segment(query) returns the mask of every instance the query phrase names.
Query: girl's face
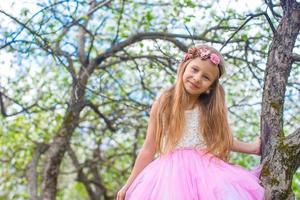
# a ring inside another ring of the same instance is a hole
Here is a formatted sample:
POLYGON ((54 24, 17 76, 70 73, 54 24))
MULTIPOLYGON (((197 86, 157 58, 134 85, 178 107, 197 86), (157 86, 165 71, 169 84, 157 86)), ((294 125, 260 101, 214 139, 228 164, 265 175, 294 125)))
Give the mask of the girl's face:
POLYGON ((194 96, 198 96, 209 89, 219 75, 219 71, 217 66, 210 61, 209 59, 203 60, 202 60, 198 57, 194 59, 187 65, 183 75, 183 83, 186 90, 190 95, 194 96))

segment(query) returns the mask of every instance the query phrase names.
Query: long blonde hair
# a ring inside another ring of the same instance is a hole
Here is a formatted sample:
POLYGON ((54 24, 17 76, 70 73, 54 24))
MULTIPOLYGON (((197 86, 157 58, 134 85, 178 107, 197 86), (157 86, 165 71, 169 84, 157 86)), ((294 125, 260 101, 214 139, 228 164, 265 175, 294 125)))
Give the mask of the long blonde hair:
MULTIPOLYGON (((227 108, 225 102, 225 93, 223 87, 220 85, 218 77, 211 86, 209 94, 205 93, 201 94, 198 98, 197 103, 199 107, 200 116, 199 121, 199 133, 202 133, 202 136, 207 147, 205 152, 212 153, 219 158, 225 161, 229 160, 229 155, 232 144, 232 136, 228 121, 227 112, 227 108)), ((158 122, 156 128, 156 151, 160 154, 166 153, 173 149, 179 141, 182 136, 185 124, 184 111, 184 106, 189 102, 189 98, 188 94, 184 88, 183 81, 183 74, 190 60, 180 62, 177 72, 177 79, 175 84, 161 94, 158 100, 159 104, 157 109, 156 118, 158 122)), ((218 55, 221 60, 218 66, 220 71, 219 78, 223 75, 225 71, 225 63, 221 54, 215 49, 206 45, 199 45, 195 48, 205 48, 218 55)))

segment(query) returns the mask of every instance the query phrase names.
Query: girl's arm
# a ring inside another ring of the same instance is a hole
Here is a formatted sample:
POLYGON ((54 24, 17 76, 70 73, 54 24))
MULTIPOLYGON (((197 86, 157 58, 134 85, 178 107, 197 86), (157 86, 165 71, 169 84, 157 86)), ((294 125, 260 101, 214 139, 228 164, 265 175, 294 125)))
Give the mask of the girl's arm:
POLYGON ((251 154, 261 155, 261 141, 259 137, 258 137, 254 143, 246 143, 236 139, 233 140, 232 151, 244 153, 251 154))
POLYGON ((155 147, 156 149, 155 140, 155 133, 157 120, 155 116, 156 116, 158 106, 158 102, 156 99, 153 103, 151 108, 147 131, 146 138, 142 147, 137 157, 133 168, 131 174, 128 179, 124 187, 128 189, 129 187, 140 172, 152 161, 153 161, 155 154, 155 147))

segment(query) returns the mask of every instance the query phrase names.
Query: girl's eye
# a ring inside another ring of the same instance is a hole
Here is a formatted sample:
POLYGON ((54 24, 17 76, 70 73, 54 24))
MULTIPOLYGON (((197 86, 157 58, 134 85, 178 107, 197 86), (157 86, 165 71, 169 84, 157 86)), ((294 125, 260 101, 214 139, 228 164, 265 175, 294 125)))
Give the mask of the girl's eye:
POLYGON ((197 69, 193 67, 192 68, 192 69, 195 73, 197 70, 197 69))
POLYGON ((205 79, 210 80, 207 76, 204 76, 205 79))

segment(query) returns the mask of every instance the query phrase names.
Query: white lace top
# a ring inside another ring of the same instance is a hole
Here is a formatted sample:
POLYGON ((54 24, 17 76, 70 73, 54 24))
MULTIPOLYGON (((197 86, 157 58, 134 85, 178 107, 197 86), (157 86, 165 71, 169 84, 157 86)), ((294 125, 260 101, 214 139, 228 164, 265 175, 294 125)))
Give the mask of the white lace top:
POLYGON ((179 142, 174 149, 186 147, 191 147, 199 149, 205 148, 206 146, 202 137, 199 133, 198 126, 199 128, 199 114, 198 107, 196 107, 192 110, 186 110, 185 112, 185 116, 186 124, 183 135, 179 142))

